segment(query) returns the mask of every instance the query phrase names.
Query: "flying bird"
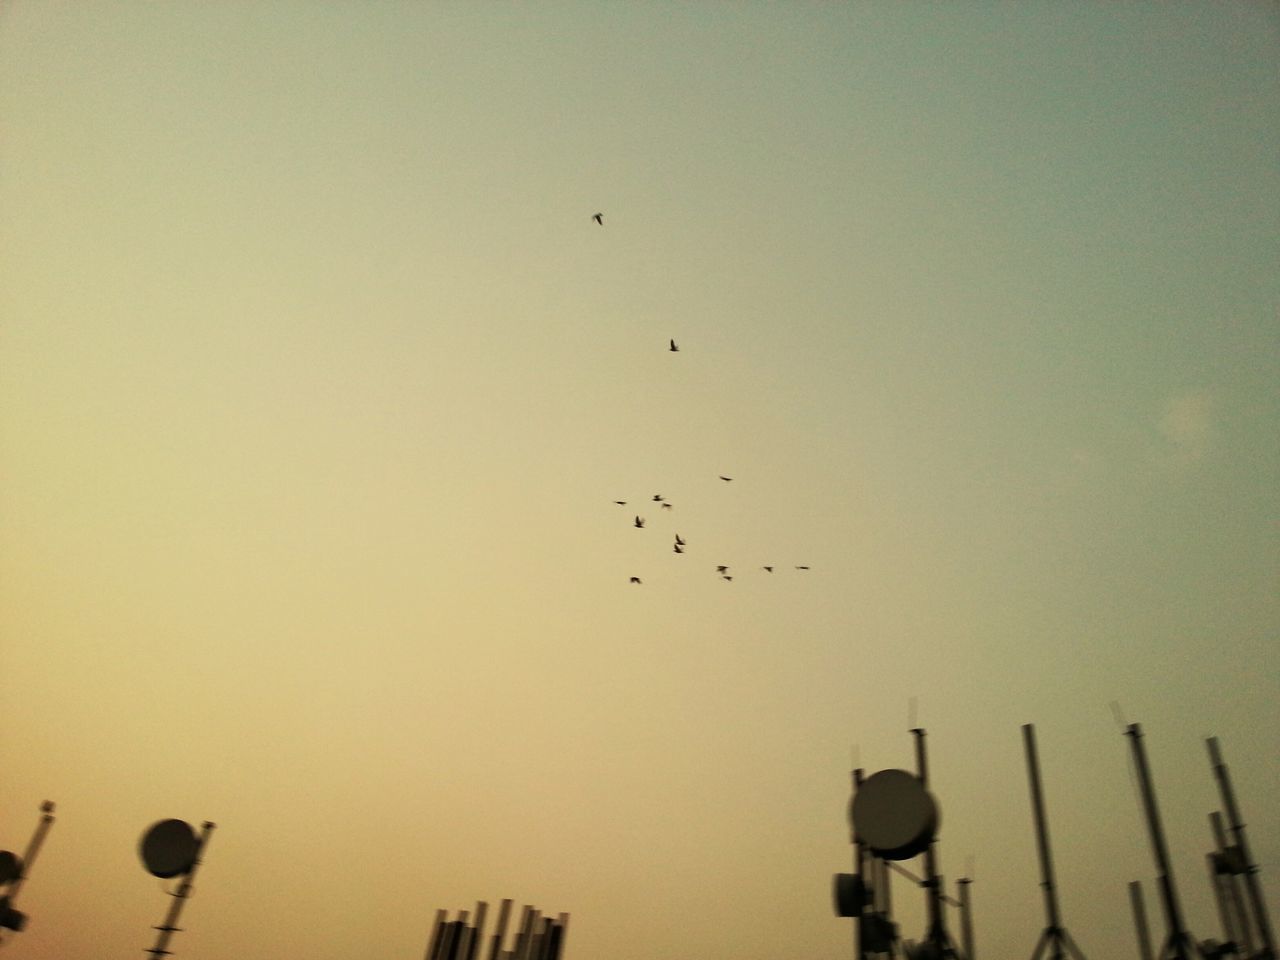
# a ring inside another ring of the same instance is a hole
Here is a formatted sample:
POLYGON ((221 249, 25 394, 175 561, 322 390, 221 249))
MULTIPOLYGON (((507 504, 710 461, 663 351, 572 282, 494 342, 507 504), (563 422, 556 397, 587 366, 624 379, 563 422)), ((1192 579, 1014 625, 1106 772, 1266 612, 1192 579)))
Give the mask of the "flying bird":
POLYGON ((811 568, 806 565, 796 565, 795 568, 797 570, 808 570, 811 568))
POLYGON ((644 519, 637 515, 634 520, 634 526, 637 528, 643 528, 645 523, 644 519))
POLYGON ((761 567, 764 571, 772 573, 775 567, 768 565, 761 567))
POLYGON ((669 510, 672 509, 672 505, 668 502, 661 502, 661 508, 669 510))
POLYGON ((687 542, 679 536, 678 532, 675 536, 675 544, 684 546, 687 542))
POLYGON ((597 224, 602 225, 603 223, 603 217, 602 213, 598 212, 591 217, 597 224))
POLYGON ((730 482, 734 479, 732 478, 722 475, 718 475, 721 480, 726 482, 730 482))
POLYGON ((626 505, 628 501, 614 501, 615 504, 620 505, 626 505))
POLYGON ((658 494, 653 496, 652 500, 655 502, 661 502, 665 499, 662 495, 658 494))
POLYGON ((732 576, 726 574, 722 574, 721 577, 723 580, 732 582, 730 581, 734 580, 732 576))
POLYGON ((678 352, 679 348, 673 338, 669 342, 669 352, 678 352))
POLYGON ((642 580, 638 577, 634 576, 629 577, 629 582, 635 584, 641 584, 642 580))
POLYGON ((727 572, 729 566, 725 565, 718 565, 716 568, 717 572, 723 575, 727 572))
POLYGON ((683 554, 684 551, 679 543, 673 544, 673 552, 679 554, 683 554))

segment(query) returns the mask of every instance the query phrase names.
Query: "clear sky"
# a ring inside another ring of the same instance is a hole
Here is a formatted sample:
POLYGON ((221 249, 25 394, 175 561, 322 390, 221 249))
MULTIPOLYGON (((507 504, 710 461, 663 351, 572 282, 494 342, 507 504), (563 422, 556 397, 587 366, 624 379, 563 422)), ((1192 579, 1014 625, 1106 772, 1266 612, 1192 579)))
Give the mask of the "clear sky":
MULTIPOLYGON (((851 924, 832 915, 830 875, 848 868, 849 768, 912 767, 911 715, 927 729, 944 875, 956 878, 972 857, 978 954, 1029 957, 1043 924, 1020 724, 1036 723, 1066 926, 1090 957, 1136 956, 1126 883, 1141 878, 1158 923, 1151 853, 1112 700, 1143 726, 1181 895, 1195 936, 1220 936, 1204 870, 1216 793, 1203 738, 1221 737, 1275 917, 1280 919, 1280 590, 1280 15, 1272 3, 670 3, 14 2, 0 8, 0 764, 0 847, 22 851, 47 797, 60 816, 19 902, 32 919, 6 952, 51 960, 137 955, 169 902, 136 859, 137 838, 162 817, 218 824, 173 948, 187 958, 421 956, 434 910, 506 898, 571 915, 567 955, 585 960, 847 958, 851 924)), ((920 936, 923 911, 904 881, 894 892, 905 935, 920 936)))

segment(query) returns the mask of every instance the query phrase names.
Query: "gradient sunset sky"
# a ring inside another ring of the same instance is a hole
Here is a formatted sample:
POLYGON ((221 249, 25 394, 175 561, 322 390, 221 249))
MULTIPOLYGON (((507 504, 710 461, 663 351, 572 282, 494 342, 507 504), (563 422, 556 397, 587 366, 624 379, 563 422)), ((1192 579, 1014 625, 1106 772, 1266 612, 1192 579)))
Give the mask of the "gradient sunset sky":
MULTIPOLYGON (((1220 937, 1204 862, 1218 798, 1203 739, 1219 736, 1276 920, 1280 905, 1280 16, 1274 3, 822 3, 7 2, 0 13, 0 848, 22 852, 46 797, 59 815, 18 904, 31 918, 5 954, 47 960, 140 956, 169 902, 136 857, 141 832, 165 817, 218 823, 172 950, 188 958, 419 958, 435 911, 506 898, 571 915, 566 956, 575 960, 848 958, 852 923, 832 915, 831 874, 849 869, 849 769, 913 768, 911 720, 928 730, 931 787, 942 809, 939 857, 948 882, 972 867, 977 955, 1029 958, 1044 924, 1020 724, 1036 724, 1063 917, 1090 958, 1137 956, 1126 884, 1143 879, 1152 924, 1161 918, 1127 743, 1110 705, 1142 724, 1183 905, 1196 937, 1220 937)), ((920 896, 903 881, 893 891, 904 936, 922 935, 920 896)))

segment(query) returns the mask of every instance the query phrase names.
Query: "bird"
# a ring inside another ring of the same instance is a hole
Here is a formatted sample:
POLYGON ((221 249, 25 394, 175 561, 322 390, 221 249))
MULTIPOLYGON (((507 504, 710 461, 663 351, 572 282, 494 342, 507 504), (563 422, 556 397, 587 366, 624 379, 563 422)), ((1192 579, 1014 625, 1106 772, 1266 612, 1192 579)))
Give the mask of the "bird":
POLYGON ((603 225, 603 213, 598 212, 593 215, 592 219, 600 225, 603 225))
POLYGON ((669 502, 661 502, 661 508, 664 509, 669 510, 673 508, 669 502))
POLYGON ((642 580, 638 577, 634 576, 629 577, 629 582, 635 584, 642 584, 642 580))
POLYGON ((659 494, 655 494, 652 499, 655 502, 662 502, 665 498, 659 494))
POLYGON ((686 541, 679 536, 678 532, 675 536, 675 543, 678 545, 686 545, 686 541))
POLYGON ((732 478, 722 475, 718 475, 721 480, 726 482, 730 482, 734 479, 732 478))
POLYGON ((683 554, 684 551, 679 543, 673 544, 673 552, 679 554, 683 554))
POLYGON ((795 568, 797 570, 808 570, 811 568, 806 565, 796 565, 795 568))
POLYGON ((772 573, 775 567, 768 565, 761 567, 764 571, 772 573))
POLYGON ((718 565, 716 568, 717 572, 724 576, 728 569, 728 565, 718 565))
POLYGON ((734 578, 731 576, 726 574, 722 574, 721 579, 731 582, 734 578))
POLYGON ((637 528, 643 528, 645 523, 644 519, 637 515, 634 520, 634 526, 637 528))
POLYGON ((614 503, 618 505, 626 505, 628 501, 625 501, 615 500, 614 503))
POLYGON ((678 352, 679 348, 673 338, 669 340, 669 352, 678 352))

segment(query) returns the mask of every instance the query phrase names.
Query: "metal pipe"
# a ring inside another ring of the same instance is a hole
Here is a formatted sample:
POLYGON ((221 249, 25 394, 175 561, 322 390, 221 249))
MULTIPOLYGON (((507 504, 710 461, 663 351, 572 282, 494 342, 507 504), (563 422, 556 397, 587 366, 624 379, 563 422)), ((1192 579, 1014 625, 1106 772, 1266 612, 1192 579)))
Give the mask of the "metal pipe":
POLYGON ((443 927, 448 913, 443 909, 437 909, 435 919, 424 960, 438 960, 438 956, 443 929, 443 927))
POLYGON ((502 948, 502 942, 505 937, 513 901, 509 899, 505 899, 501 902, 497 924, 491 942, 489 960, 501 960, 502 948))
MULTIPOLYGON (((1024 724, 1023 730, 1037 842, 1048 927, 1052 931, 1058 931, 1061 927, 1058 908, 1052 858, 1046 822, 1033 724, 1024 724)), ((1055 937, 1053 960, 1061 960, 1062 954, 1055 937)))
POLYGON ((1129 886, 1130 896, 1138 942, 1139 952, 1139 960, 1153 960, 1152 956, 1150 934, 1146 918, 1142 891, 1140 881, 1130 881, 1129 886))
POLYGON ((1138 772, 1151 841, 1159 872, 1158 880, 1167 930, 1167 946, 1172 946, 1176 960, 1189 960, 1187 945, 1189 938, 1184 926, 1180 906, 1178 902, 1167 849, 1145 755, 1141 742, 1141 729, 1138 723, 1128 725, 1126 733, 1130 738, 1138 772))
POLYGON ((1253 921, 1263 945, 1264 956, 1276 958, 1276 949, 1264 898, 1258 878, 1258 867, 1253 863, 1244 827, 1235 800, 1227 768, 1221 757, 1217 737, 1207 739, 1210 756, 1235 844, 1243 861, 1244 881, 1252 905, 1253 921))
POLYGON ((975 960, 969 888, 972 883, 972 879, 966 877, 957 881, 960 891, 961 931, 963 949, 966 960, 975 960))

